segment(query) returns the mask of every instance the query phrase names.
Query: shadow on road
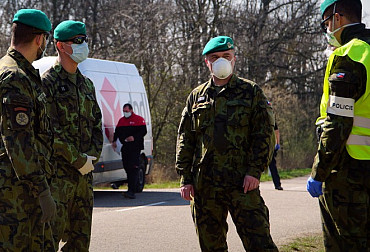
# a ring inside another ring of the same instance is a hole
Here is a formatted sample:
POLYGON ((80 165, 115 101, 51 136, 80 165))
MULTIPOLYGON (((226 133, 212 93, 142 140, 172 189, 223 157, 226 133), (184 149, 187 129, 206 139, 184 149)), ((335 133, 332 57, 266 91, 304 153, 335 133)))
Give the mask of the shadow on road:
POLYGON ((183 200, 178 192, 163 192, 151 191, 134 194, 136 195, 136 199, 128 199, 123 196, 122 191, 94 191, 94 208, 104 208, 109 207, 113 208, 117 207, 131 207, 147 205, 153 204, 154 207, 155 205, 162 206, 174 206, 189 205, 188 201, 183 200))

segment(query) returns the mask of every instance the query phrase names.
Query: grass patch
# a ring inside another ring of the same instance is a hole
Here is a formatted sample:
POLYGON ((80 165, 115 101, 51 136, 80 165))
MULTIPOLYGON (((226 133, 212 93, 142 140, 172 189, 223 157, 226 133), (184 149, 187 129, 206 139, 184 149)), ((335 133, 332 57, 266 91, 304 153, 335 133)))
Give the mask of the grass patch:
POLYGON ((290 252, 294 251, 309 252, 323 252, 325 251, 323 242, 323 238, 321 234, 316 234, 318 235, 311 235, 304 237, 297 238, 287 244, 280 246, 279 249, 280 252, 290 252))
POLYGON ((170 188, 179 188, 180 184, 180 182, 176 180, 177 181, 172 181, 157 183, 146 184, 145 187, 145 189, 153 189, 170 188))

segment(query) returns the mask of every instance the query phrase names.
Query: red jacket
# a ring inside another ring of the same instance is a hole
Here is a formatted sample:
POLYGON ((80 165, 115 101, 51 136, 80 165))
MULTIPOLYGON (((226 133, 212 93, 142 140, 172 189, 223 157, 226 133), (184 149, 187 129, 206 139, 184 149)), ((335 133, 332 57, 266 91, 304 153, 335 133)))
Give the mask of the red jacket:
POLYGON ((113 141, 116 141, 118 138, 122 144, 122 149, 140 150, 144 149, 144 137, 147 132, 145 120, 141 116, 137 115, 133 112, 129 118, 123 117, 119 120, 114 133, 114 137, 113 141), (134 136, 134 142, 125 142, 125 139, 130 136, 134 136))

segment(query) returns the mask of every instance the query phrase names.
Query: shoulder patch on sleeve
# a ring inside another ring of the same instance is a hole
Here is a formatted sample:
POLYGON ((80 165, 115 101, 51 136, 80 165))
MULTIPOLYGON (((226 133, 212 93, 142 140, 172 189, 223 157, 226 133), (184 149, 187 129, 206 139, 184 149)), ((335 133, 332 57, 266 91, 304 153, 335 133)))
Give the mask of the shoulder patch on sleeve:
POLYGON ((30 98, 26 96, 18 94, 10 94, 4 97, 3 96, 2 104, 3 102, 5 109, 6 107, 6 116, 11 120, 8 120, 8 126, 9 128, 14 130, 21 129, 28 126, 30 122, 31 111, 33 104, 30 98))
POLYGON ((332 82, 337 82, 335 81, 344 82, 353 82, 355 81, 353 76, 350 72, 342 71, 333 73, 329 76, 329 81, 332 82))

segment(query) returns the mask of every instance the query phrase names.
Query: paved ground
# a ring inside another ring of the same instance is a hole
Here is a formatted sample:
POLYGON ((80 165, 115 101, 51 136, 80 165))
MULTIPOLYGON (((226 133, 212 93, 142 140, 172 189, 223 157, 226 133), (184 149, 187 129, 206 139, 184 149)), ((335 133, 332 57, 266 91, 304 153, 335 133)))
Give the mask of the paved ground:
MULTIPOLYGON (((90 252, 113 251, 145 251, 178 252, 182 251, 187 252, 200 251, 194 227, 191 219, 189 203, 180 198, 178 189, 163 189, 161 190, 147 190, 137 195, 137 199, 129 200, 122 197, 120 190, 102 191, 95 191, 95 203, 93 215, 93 223, 92 238, 90 252)), ((320 233, 321 229, 319 212, 317 199, 313 199, 305 190, 306 178, 297 178, 290 180, 282 180, 283 191, 275 190, 272 182, 261 182, 261 191, 266 203, 270 210, 271 233, 276 244, 280 245, 287 242, 293 238, 314 233, 320 233)), ((234 226, 229 218, 229 228, 228 239, 229 251, 236 252, 244 250, 235 230, 234 226)))

